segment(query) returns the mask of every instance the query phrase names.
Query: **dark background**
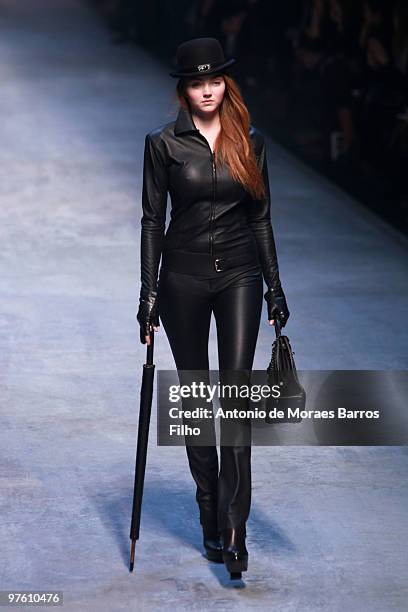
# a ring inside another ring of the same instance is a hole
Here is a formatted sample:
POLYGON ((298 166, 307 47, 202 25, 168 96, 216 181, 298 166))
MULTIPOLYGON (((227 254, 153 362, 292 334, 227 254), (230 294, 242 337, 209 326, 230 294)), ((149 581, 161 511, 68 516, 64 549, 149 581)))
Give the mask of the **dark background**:
POLYGON ((408 193, 407 184, 408 130, 408 0, 88 0, 105 20, 114 44, 134 44, 142 46, 161 59, 169 69, 174 62, 177 45, 182 41, 199 36, 214 36, 221 41, 227 57, 235 57, 238 61, 230 70, 239 85, 250 110, 252 121, 309 164, 344 188, 404 233, 408 233, 408 193))

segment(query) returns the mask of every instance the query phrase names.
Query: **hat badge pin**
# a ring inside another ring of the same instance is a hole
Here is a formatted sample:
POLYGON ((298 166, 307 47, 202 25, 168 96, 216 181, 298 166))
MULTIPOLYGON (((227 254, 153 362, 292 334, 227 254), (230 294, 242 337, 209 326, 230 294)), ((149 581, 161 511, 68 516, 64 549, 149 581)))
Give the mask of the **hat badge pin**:
POLYGON ((203 64, 197 65, 197 69, 200 71, 210 70, 209 69, 211 68, 211 64, 205 63, 207 64, 203 64))

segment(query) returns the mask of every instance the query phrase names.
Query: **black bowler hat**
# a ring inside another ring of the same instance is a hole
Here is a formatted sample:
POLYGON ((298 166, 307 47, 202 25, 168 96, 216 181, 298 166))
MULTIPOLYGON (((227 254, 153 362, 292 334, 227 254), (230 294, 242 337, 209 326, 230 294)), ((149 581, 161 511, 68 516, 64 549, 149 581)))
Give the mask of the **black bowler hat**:
POLYGON ((206 74, 212 74, 226 68, 237 61, 233 58, 226 60, 220 43, 216 38, 203 37, 189 40, 182 43, 178 46, 176 56, 177 72, 169 72, 170 76, 177 77, 185 77, 196 76, 206 74))

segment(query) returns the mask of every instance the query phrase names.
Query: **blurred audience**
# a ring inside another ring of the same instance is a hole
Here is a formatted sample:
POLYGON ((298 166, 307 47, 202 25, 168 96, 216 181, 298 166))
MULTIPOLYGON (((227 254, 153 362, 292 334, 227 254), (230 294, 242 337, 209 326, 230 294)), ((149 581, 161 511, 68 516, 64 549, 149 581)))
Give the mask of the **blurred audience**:
POLYGON ((265 121, 275 135, 331 176, 345 182, 363 195, 365 185, 370 196, 380 198, 386 208, 392 202, 402 223, 408 231, 408 191, 406 167, 408 159, 408 0, 89 0, 101 10, 112 32, 112 43, 136 43, 144 46, 165 59, 173 58, 178 44, 184 40, 198 36, 215 36, 221 41, 227 55, 240 60, 230 69, 254 109, 254 113, 265 121))

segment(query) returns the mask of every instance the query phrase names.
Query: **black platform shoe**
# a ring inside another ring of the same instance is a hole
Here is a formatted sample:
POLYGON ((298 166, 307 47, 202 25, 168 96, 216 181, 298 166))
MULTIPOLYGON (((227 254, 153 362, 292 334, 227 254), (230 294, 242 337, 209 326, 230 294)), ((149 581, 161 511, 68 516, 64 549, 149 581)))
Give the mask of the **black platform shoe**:
POLYGON ((248 570, 248 552, 245 545, 246 531, 245 525, 240 526, 235 528, 230 528, 222 530, 223 551, 222 552, 223 561, 230 573, 230 579, 241 579, 241 572, 248 570))
POLYGON ((223 563, 223 547, 220 535, 216 530, 212 527, 203 526, 203 543, 206 553, 205 553, 207 560, 218 563, 223 563))

